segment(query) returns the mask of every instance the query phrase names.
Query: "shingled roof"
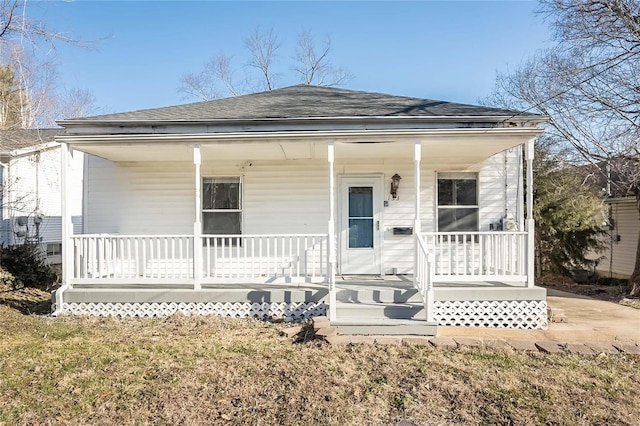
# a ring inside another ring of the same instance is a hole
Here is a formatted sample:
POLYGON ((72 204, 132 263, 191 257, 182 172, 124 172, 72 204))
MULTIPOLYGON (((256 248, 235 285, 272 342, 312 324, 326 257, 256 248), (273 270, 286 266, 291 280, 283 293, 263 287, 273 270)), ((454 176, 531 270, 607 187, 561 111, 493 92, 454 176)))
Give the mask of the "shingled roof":
POLYGON ((0 152, 6 152, 35 146, 54 141, 55 136, 60 135, 65 133, 65 129, 60 128, 56 129, 32 129, 8 130, 0 131, 0 152))
POLYGON ((468 105, 449 102, 343 89, 338 88, 306 85, 297 85, 275 90, 227 98, 182 105, 95 116, 62 121, 62 125, 74 123, 91 122, 191 122, 229 120, 262 120, 285 119, 365 117, 421 117, 425 118, 442 117, 539 117, 539 115, 482 106, 468 105))

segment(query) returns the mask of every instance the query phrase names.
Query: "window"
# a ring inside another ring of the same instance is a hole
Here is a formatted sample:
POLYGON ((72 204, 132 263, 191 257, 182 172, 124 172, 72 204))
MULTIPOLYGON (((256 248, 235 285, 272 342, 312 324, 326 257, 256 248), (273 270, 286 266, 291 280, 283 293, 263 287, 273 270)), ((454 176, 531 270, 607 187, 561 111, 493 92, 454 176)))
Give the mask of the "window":
POLYGON ((437 209, 438 213, 438 232, 473 232, 478 231, 478 215, 477 174, 473 173, 439 173, 437 181, 438 185, 437 191, 438 201, 437 209))
POLYGON ((203 194, 202 209, 203 234, 241 234, 242 200, 241 181, 240 177, 204 177, 202 190, 203 194))
POLYGON ((46 246, 46 255, 49 256, 57 256, 61 255, 61 251, 62 245, 61 243, 48 243, 46 246))

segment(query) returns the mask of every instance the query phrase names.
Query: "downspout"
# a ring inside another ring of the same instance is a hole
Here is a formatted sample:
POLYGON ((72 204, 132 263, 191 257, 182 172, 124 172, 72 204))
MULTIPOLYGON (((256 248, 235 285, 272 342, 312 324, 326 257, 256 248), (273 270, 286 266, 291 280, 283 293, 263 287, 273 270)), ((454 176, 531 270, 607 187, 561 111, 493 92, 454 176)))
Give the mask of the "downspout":
POLYGON ((56 290, 52 296, 54 302, 52 315, 57 316, 64 313, 64 302, 63 295, 65 291, 71 287, 70 283, 73 266, 72 249, 71 244, 73 231, 68 202, 69 158, 71 154, 70 149, 67 143, 61 143, 61 209, 62 241, 62 284, 60 288, 56 290))
POLYGON ((503 165, 504 187, 503 200, 504 212, 503 216, 505 220, 508 218, 509 211, 508 204, 508 162, 507 149, 503 153, 503 165))

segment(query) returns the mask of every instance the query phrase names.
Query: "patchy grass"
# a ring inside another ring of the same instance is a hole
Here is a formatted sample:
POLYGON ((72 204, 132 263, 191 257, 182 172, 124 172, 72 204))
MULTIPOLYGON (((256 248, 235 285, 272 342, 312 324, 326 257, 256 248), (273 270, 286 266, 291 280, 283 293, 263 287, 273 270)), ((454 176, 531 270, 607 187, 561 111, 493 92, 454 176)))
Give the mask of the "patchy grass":
POLYGON ((224 424, 295 425, 394 424, 402 419, 418 424, 636 424, 640 416, 640 360, 636 357, 615 356, 589 357, 573 355, 548 355, 474 349, 450 351, 427 347, 358 345, 333 347, 317 341, 296 344, 278 334, 283 324, 225 318, 176 316, 157 319, 126 319, 77 317, 53 318, 22 314, 7 306, 0 306, 0 425, 38 424, 103 425, 137 424, 224 424))

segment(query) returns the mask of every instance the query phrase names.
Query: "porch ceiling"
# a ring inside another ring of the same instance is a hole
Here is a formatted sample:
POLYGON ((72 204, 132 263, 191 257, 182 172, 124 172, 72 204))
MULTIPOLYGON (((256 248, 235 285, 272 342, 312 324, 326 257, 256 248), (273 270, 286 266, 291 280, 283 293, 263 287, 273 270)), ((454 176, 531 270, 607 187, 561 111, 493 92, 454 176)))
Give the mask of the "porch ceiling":
MULTIPOLYGON (((234 143, 206 142, 198 142, 201 146, 202 161, 308 160, 327 160, 327 142, 304 142, 282 141, 234 143)), ((482 138, 430 139, 422 141, 422 159, 423 163, 454 164, 475 164, 499 152, 525 142, 521 139, 482 138)), ((145 143, 72 144, 72 148, 116 162, 164 161, 181 162, 191 162, 193 157, 192 143, 165 143, 143 142, 145 143)), ((355 159, 405 159, 413 162, 414 141, 353 142, 336 142, 335 147, 336 161, 355 159)))

